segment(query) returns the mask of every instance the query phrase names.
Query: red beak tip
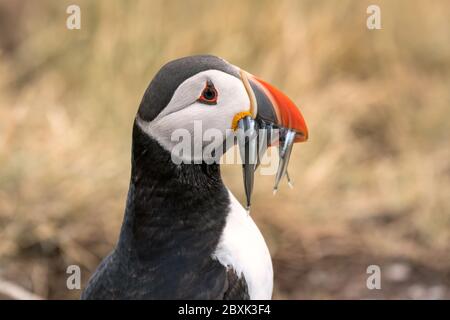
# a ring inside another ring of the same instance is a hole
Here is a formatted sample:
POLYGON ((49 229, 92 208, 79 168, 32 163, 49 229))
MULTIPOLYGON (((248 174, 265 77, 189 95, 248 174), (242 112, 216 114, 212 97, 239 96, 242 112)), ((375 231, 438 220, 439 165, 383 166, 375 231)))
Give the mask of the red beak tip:
POLYGON ((302 114, 300 111, 290 98, 274 86, 257 77, 253 76, 251 77, 257 85, 264 91, 264 93, 270 101, 273 109, 276 114, 276 120, 277 124, 285 128, 296 131, 296 135, 295 142, 305 142, 308 138, 308 130, 302 114))
POLYGON ((306 133, 306 134, 302 132, 298 133, 298 131, 296 137, 295 142, 306 142, 308 139, 308 133, 306 133))

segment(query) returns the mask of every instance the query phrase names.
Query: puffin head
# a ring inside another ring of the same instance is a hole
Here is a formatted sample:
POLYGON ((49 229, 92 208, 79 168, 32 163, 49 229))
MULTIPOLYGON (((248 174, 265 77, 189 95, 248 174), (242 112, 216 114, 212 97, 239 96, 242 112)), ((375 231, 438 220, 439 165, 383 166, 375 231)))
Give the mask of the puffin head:
POLYGON ((269 145, 280 145, 280 163, 276 178, 276 188, 280 179, 285 175, 289 158, 293 143, 306 141, 308 137, 308 130, 302 115, 293 102, 277 88, 220 58, 209 55, 201 55, 180 58, 164 65, 154 77, 145 92, 136 117, 136 123, 149 137, 154 139, 172 155, 172 159, 188 163, 208 162, 216 161, 237 139, 243 163, 244 182, 249 208, 254 172, 261 156, 269 145), (189 152, 184 148, 179 148, 184 142, 184 147, 188 146, 189 152))

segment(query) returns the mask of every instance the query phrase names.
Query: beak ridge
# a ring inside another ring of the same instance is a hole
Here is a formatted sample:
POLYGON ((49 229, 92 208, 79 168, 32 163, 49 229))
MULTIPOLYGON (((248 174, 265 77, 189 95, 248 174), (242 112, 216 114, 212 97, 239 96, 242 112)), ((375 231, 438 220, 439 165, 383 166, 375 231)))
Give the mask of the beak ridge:
POLYGON ((300 111, 292 101, 283 93, 278 89, 270 84, 254 76, 249 76, 249 81, 257 101, 258 107, 258 113, 256 117, 280 127, 292 130, 296 133, 294 142, 305 142, 308 138, 308 131, 306 123, 300 111))
POLYGON ((260 163, 265 151, 267 147, 278 143, 279 147, 279 165, 276 173, 274 189, 274 193, 276 193, 279 183, 285 175, 291 188, 292 187, 291 180, 287 171, 289 161, 294 142, 302 142, 308 140, 308 130, 304 119, 300 111, 290 99, 279 90, 270 84, 241 70, 241 77, 250 100, 250 110, 245 114, 239 115, 235 122, 238 129, 237 138, 241 157, 243 164, 243 176, 246 199, 247 210, 250 210, 252 192, 254 184, 254 172, 260 163))

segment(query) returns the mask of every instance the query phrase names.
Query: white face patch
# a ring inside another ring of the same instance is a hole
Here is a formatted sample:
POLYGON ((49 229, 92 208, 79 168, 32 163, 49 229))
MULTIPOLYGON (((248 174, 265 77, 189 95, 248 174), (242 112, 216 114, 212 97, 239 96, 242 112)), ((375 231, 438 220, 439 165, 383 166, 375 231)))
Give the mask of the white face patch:
MULTIPOLYGON (((211 142, 204 138, 204 134, 211 136, 211 132, 221 133, 223 138, 229 136, 232 125, 233 118, 237 113, 248 111, 250 106, 250 101, 243 83, 240 79, 221 71, 215 70, 208 70, 199 73, 185 80, 175 91, 169 103, 154 120, 147 122, 138 118, 137 122, 141 129, 156 140, 167 150, 171 152, 175 146, 179 143, 180 136, 184 136, 178 130, 184 130, 190 137, 192 145, 211 147, 211 142), (217 92, 218 97, 216 105, 210 105, 199 102, 198 100, 208 80, 213 84, 217 92), (201 126, 200 133, 198 127, 201 126)), ((215 148, 221 146, 225 139, 214 139, 215 148)), ((196 151, 194 158, 195 160, 199 156, 196 151)))

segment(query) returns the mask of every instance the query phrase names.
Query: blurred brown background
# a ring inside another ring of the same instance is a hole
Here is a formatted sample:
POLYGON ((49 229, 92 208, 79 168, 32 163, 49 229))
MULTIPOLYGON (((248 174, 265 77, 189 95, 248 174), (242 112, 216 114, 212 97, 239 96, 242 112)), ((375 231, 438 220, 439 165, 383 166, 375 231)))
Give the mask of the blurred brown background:
MULTIPOLYGON (((132 122, 145 87, 162 64, 177 57, 202 53, 215 54, 271 82, 288 94, 300 106, 310 129, 310 142, 295 146, 289 170, 296 186, 291 191, 284 182, 276 196, 272 196, 273 177, 257 176, 252 214, 263 233, 273 256, 275 272, 274 297, 279 299, 330 298, 450 298, 450 36, 450 1, 113 1, 55 1, 0 1, 0 277, 46 298, 79 298, 80 291, 66 289, 66 266, 73 264, 81 265, 83 284, 115 243, 121 223, 129 180, 131 131, 132 122), (66 25, 66 7, 74 2, 81 7, 82 30, 67 30, 66 25), (366 267, 372 264, 380 265, 382 274, 382 290, 366 289, 366 267), (366 29, 367 6, 375 3, 381 7, 382 30, 366 29)), ((225 181, 241 200, 243 193, 241 170, 237 165, 224 167, 225 181)))

